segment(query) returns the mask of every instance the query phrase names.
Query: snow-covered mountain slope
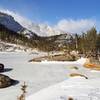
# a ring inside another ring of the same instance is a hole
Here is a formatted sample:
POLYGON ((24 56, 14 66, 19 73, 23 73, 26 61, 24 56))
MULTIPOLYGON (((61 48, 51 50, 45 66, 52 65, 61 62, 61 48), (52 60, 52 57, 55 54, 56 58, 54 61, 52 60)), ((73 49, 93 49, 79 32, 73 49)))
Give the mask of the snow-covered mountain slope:
MULTIPOLYGON (((14 14, 6 12, 1 12, 0 10, 0 31, 3 32, 6 30, 8 30, 7 33, 10 29, 10 31, 13 31, 19 34, 24 34, 25 37, 28 37, 29 40, 29 42, 31 37, 32 43, 39 45, 37 44, 41 45, 43 45, 43 44, 41 44, 41 40, 42 42, 43 40, 44 44, 45 45, 48 41, 49 43, 50 44, 54 44, 52 45, 57 44, 57 45, 61 44, 61 45, 71 42, 69 43, 73 42, 71 40, 71 36, 72 38, 71 34, 67 33, 66 34, 62 31, 57 29, 54 27, 48 26, 50 25, 43 24, 31 23, 33 22, 29 21, 26 19, 22 17, 17 15, 14 12, 14 14), (5 30, 1 28, 4 28, 5 26, 5 30), (46 41, 45 43, 44 41, 46 41)), ((9 31, 8 35, 10 33, 9 31)), ((14 43, 13 41, 12 43, 14 43)))
POLYGON ((62 31, 48 25, 44 24, 39 24, 40 30, 40 31, 43 35, 43 32, 45 36, 49 36, 56 35, 64 34, 66 33, 62 31))
POLYGON ((0 12, 0 24, 4 25, 4 26, 13 31, 19 33, 24 34, 26 36, 30 38, 30 37, 34 36, 34 33, 25 28, 19 23, 13 18, 15 17, 12 17, 12 16, 5 13, 0 12))
POLYGON ((5 14, 0 12, 0 23, 4 25, 8 28, 16 32, 20 32, 19 31, 24 29, 20 24, 16 22, 12 16, 5 14))
POLYGON ((23 30, 24 27, 25 32, 27 31, 25 30, 26 28, 28 32, 27 33, 30 33, 32 36, 31 32, 35 33, 40 36, 49 36, 62 34, 66 33, 62 31, 57 29, 54 27, 52 27, 48 25, 43 23, 44 24, 40 23, 35 23, 34 21, 34 23, 29 20, 28 20, 25 18, 24 18, 21 16, 13 12, 9 11, 0 11, 3 13, 0 13, 0 19, 1 19, 3 24, 6 25, 7 25, 7 27, 16 31, 20 31, 23 30))

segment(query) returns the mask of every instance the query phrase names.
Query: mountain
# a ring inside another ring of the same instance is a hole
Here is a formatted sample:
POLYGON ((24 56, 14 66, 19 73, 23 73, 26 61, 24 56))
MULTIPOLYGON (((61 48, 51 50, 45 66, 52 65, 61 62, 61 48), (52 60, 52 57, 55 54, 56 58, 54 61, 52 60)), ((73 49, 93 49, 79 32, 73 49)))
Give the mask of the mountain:
POLYGON ((30 32, 31 32, 35 33, 40 36, 49 36, 62 34, 66 33, 62 31, 57 29, 53 26, 52 27, 46 24, 42 23, 31 22, 31 21, 21 16, 10 11, 9 12, 5 11, 1 11, 1 15, 0 13, 1 17, 0 17, 3 21, 3 23, 4 25, 6 20, 7 21, 6 24, 8 27, 9 28, 14 30, 15 31, 16 29, 17 32, 23 30, 23 28, 28 30, 30 34, 30 32), (13 25, 15 26, 12 26, 13 25))
POLYGON ((49 25, 42 24, 38 24, 30 22, 28 22, 28 21, 24 19, 20 20, 16 19, 16 17, 8 14, 6 13, 0 12, 0 40, 12 43, 19 44, 34 48, 34 47, 39 49, 42 50, 48 50, 46 49, 50 50, 54 49, 57 50, 59 46, 63 46, 69 44, 73 42, 73 38, 71 34, 67 33, 65 33, 62 31, 58 30, 53 27, 47 26, 49 25))
POLYGON ((20 34, 24 34, 26 37, 30 38, 34 36, 36 34, 34 33, 29 30, 25 28, 21 25, 19 25, 21 24, 17 22, 14 18, 13 16, 12 18, 12 16, 5 13, 0 12, 0 24, 4 25, 4 26, 13 31, 20 34))
POLYGON ((46 37, 47 35, 48 37, 51 36, 58 35, 66 33, 62 31, 50 26, 46 24, 42 24, 38 23, 40 24, 34 23, 29 23, 26 25, 24 24, 23 26, 27 28, 28 29, 29 29, 33 32, 37 33, 37 35, 46 37))

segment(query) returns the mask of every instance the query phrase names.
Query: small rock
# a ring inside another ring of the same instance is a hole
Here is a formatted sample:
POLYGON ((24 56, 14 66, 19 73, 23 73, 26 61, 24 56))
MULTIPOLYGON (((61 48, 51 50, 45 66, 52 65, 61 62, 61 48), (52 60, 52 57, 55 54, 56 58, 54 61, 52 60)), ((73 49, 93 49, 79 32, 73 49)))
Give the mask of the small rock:
POLYGON ((80 69, 76 66, 72 66, 71 69, 79 70, 77 69, 80 69))
POLYGON ((0 63, 0 72, 3 72, 4 70, 4 64, 0 63))
POLYGON ((68 100, 75 100, 71 97, 69 97, 68 100))
POLYGON ((5 88, 15 84, 16 81, 12 79, 5 75, 1 74, 0 75, 0 88, 5 88))

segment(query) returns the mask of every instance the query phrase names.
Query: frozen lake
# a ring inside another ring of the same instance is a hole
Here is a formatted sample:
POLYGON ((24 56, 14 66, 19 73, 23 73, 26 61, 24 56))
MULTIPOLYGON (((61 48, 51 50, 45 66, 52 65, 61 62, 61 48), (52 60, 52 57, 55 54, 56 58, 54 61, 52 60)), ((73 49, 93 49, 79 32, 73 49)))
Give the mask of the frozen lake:
POLYGON ((60 62, 53 63, 55 62, 45 63, 31 63, 27 61, 29 60, 36 56, 37 55, 31 54, 31 55, 27 53, 8 53, 4 52, 6 53, 0 53, 0 63, 3 63, 5 66, 5 68, 12 69, 2 73, 9 76, 10 77, 19 81, 19 84, 12 86, 8 88, 2 89, 0 89, 0 98, 2 98, 2 100, 16 100, 20 93, 20 88, 24 81, 28 85, 27 92, 28 92, 27 95, 30 95, 36 93, 36 92, 42 90, 40 89, 46 88, 50 86, 63 81, 68 79, 70 73, 76 72, 87 75, 90 79, 99 77, 99 76, 98 72, 91 72, 91 71, 86 69, 82 67, 82 65, 76 62, 66 62, 64 63, 60 62), (79 70, 71 69, 72 66, 76 66, 79 67, 79 70))

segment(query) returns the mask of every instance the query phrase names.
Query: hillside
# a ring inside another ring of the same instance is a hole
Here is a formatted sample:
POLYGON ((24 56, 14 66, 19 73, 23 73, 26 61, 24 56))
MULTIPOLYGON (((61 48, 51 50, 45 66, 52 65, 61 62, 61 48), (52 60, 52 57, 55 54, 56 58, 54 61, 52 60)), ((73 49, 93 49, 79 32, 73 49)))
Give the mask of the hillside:
POLYGON ((14 17, 6 13, 4 13, 0 12, 0 24, 4 25, 5 27, 17 33, 20 33, 24 35, 29 38, 33 37, 35 33, 34 33, 31 31, 22 26, 19 22, 18 24, 18 20, 17 22, 14 17))
POLYGON ((5 25, 0 24, 0 40, 4 42, 12 43, 24 45, 28 46, 30 44, 30 40, 22 34, 19 34, 11 30, 4 26, 5 25))
POLYGON ((70 45, 68 44, 72 43, 73 37, 69 34, 65 34, 64 32, 60 32, 58 29, 57 34, 59 35, 55 35, 56 33, 56 31, 53 31, 54 29, 48 26, 38 24, 37 27, 39 27, 39 29, 35 27, 32 27, 32 29, 34 29, 34 33, 29 26, 28 28, 24 27, 26 25, 24 25, 20 22, 16 20, 16 18, 12 16, 7 14, 8 13, 4 13, 0 12, 0 39, 2 42, 6 42, 10 43, 23 45, 28 47, 35 48, 36 48, 43 51, 48 51, 59 50, 61 46, 62 47, 67 44, 70 45), (44 32, 44 34, 46 33, 50 34, 48 33, 52 32, 50 33, 54 32, 52 36, 40 36, 36 34, 40 34, 40 32, 39 31, 43 32, 41 34, 44 32), (39 33, 35 33, 35 32, 39 32, 39 33), (50 30, 52 31, 49 31, 50 30))

